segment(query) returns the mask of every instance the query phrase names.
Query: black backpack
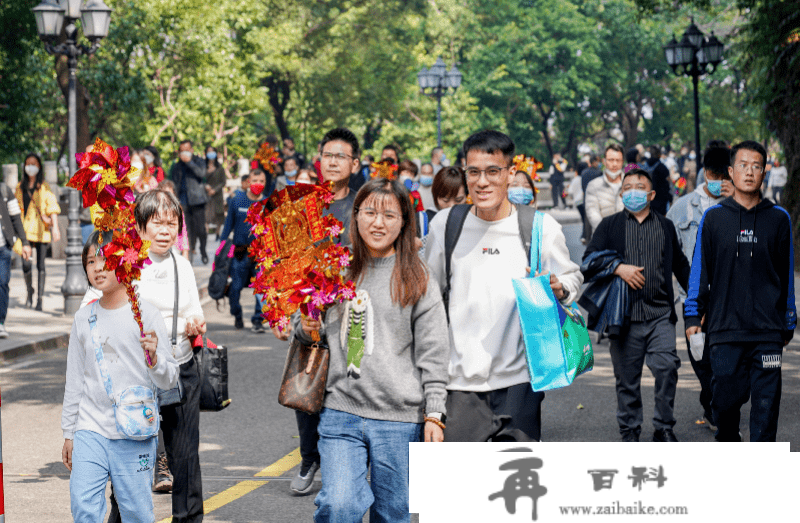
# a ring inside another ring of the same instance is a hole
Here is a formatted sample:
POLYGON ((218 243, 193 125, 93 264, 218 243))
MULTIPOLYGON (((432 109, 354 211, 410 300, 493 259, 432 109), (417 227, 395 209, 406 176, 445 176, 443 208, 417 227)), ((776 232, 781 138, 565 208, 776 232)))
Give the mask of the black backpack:
POLYGON ((212 299, 219 300, 227 296, 229 287, 229 281, 228 281, 231 263, 231 258, 227 256, 234 245, 228 240, 223 240, 215 256, 211 275, 209 279, 208 288, 208 294, 212 299))
MULTIPOLYGON (((449 296, 451 288, 451 261, 452 255, 463 228, 467 216, 472 206, 468 204, 461 204, 452 207, 447 218, 444 243, 445 251, 445 287, 442 296, 449 324, 449 296)), ((536 210, 528 206, 516 205, 521 241, 527 257, 530 264, 530 252, 531 236, 534 217, 536 210)))

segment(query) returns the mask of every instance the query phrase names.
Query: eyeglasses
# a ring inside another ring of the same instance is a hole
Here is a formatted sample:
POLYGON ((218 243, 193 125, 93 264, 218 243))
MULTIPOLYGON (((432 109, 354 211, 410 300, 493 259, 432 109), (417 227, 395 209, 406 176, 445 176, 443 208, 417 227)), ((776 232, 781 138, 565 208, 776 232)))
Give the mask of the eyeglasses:
POLYGON ((499 181, 502 171, 509 168, 510 166, 501 167, 493 166, 483 170, 469 167, 465 171, 467 179, 471 181, 476 181, 480 179, 482 173, 486 175, 487 180, 493 183, 499 181))
POLYGON ((379 212, 372 208, 364 208, 362 209, 356 209, 357 217, 365 221, 365 223, 371 223, 375 221, 379 215, 383 216, 385 224, 389 226, 394 225, 401 220, 401 214, 394 211, 386 210, 388 211, 379 212))
POLYGON ((751 168, 754 174, 759 174, 764 171, 764 167, 759 164, 752 164, 740 163, 735 165, 739 170, 745 172, 751 168))
POLYGON ((322 159, 327 161, 331 161, 335 159, 339 161, 345 161, 349 158, 355 158, 352 156, 350 156, 343 153, 333 154, 335 153, 326 152, 322 154, 322 159))

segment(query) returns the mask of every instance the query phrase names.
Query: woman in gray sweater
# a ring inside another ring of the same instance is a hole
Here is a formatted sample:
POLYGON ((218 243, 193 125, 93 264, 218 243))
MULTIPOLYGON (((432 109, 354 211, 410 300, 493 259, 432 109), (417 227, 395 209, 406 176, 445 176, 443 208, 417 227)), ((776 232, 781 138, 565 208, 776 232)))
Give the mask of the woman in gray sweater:
POLYGON ((351 231, 353 257, 348 277, 356 283, 356 299, 329 309, 323 323, 305 317, 300 320, 302 328, 294 330, 302 341, 311 343, 311 332, 318 329, 330 348, 330 363, 324 407, 320 414, 318 446, 321 458, 322 488, 316 499, 315 522, 359 523, 369 509, 371 522, 394 522, 411 521, 408 510, 409 442, 443 441, 449 339, 445 313, 437 285, 429 283, 429 273, 414 244, 416 228, 409 195, 400 182, 377 178, 364 185, 355 198, 351 231), (371 464, 371 482, 367 482, 367 470, 371 464))

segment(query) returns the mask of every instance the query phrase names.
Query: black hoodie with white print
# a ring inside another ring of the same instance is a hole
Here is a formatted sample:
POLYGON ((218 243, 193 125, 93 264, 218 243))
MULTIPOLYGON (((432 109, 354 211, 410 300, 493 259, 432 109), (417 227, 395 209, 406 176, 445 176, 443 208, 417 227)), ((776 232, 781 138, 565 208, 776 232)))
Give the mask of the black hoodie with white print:
POLYGON ((783 342, 791 339, 796 325, 796 313, 794 289, 794 269, 791 221, 788 212, 765 198, 749 211, 730 197, 706 211, 699 225, 684 313, 685 327, 700 326, 702 317, 707 316, 709 343, 764 342, 783 342))

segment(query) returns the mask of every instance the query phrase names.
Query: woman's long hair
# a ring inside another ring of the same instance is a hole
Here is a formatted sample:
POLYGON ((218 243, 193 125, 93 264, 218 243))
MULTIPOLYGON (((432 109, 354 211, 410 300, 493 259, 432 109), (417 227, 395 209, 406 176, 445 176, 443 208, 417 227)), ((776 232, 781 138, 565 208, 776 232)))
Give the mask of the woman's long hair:
POLYGON ((428 272, 418 253, 415 243, 416 233, 416 222, 408 191, 397 181, 379 178, 367 182, 359 191, 355 198, 351 221, 350 231, 353 259, 350 265, 348 277, 358 285, 363 278, 370 261, 370 255, 366 244, 359 233, 357 217, 360 207, 369 197, 374 196, 379 204, 395 199, 399 204, 403 223, 399 234, 394 243, 396 258, 390 284, 392 301, 402 307, 416 304, 427 293, 428 272))
POLYGON ((23 165, 23 181, 24 179, 23 187, 26 188, 28 187, 28 181, 29 177, 24 171, 25 163, 26 165, 28 159, 33 158, 36 160, 39 167, 39 170, 36 176, 33 191, 37 190, 41 187, 44 180, 44 173, 43 164, 40 157, 34 153, 28 153, 25 158, 23 165))

